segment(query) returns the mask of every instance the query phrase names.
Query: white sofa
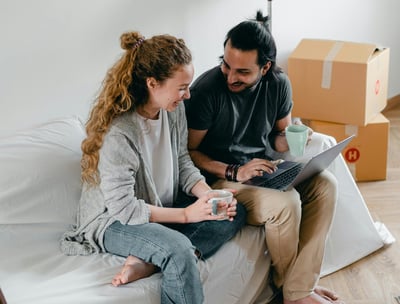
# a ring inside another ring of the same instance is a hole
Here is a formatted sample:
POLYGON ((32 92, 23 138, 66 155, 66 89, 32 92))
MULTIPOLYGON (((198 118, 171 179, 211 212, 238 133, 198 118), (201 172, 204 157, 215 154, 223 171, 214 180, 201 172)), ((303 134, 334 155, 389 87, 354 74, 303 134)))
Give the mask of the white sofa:
MULTIPOLYGON (((63 232, 75 221, 76 209, 80 194, 80 144, 85 135, 83 125, 77 117, 66 117, 51 121, 0 139, 0 286, 9 304, 44 304, 81 303, 85 304, 114 303, 141 303, 159 304, 160 273, 115 289, 110 283, 113 276, 120 268, 125 259, 107 254, 87 256, 64 256, 59 249, 59 240, 63 232)), ((246 226, 235 238, 226 244, 211 258, 205 262, 200 262, 199 266, 206 296, 206 303, 268 303, 273 294, 269 282, 270 257, 264 244, 263 228, 246 226)), ((341 186, 337 212, 328 242, 323 271, 325 275, 345 266, 380 248, 383 243, 373 224, 368 211, 344 163, 339 158, 330 169, 341 176, 341 186)), ((332 144, 332 138, 326 137, 309 147, 308 156, 332 144)))

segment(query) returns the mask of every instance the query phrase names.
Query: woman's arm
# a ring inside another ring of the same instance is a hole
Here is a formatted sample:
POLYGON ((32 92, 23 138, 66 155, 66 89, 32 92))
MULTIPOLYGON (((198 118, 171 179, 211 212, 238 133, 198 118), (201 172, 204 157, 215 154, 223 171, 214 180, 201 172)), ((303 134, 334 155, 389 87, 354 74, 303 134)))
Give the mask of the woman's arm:
POLYGON ((197 201, 185 208, 167 208, 149 205, 150 211, 150 222, 169 223, 192 223, 204 221, 209 220, 216 220, 223 219, 224 215, 212 215, 212 204, 208 204, 208 200, 212 197, 212 194, 202 195, 197 201))
POLYGON ((191 192, 193 195, 199 198, 202 196, 204 196, 207 192, 211 190, 211 187, 204 181, 202 180, 195 184, 196 185, 192 188, 191 192))

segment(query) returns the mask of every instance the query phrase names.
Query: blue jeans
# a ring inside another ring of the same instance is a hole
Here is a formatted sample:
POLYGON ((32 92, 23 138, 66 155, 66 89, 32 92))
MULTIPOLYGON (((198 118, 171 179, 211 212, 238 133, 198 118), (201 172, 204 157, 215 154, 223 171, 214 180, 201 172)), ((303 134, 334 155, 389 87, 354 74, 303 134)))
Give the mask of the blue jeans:
MULTIPOLYGON (((237 233, 245 223, 246 213, 244 206, 238 204, 236 217, 233 222, 227 221, 209 221, 187 224, 165 225, 154 223, 149 223, 138 225, 122 225, 119 221, 115 222, 107 228, 104 237, 104 245, 107 252, 117 255, 126 257, 130 255, 137 257, 160 268, 163 274, 161 286, 161 304, 171 303, 180 304, 192 303, 190 304, 203 303, 204 299, 203 291, 197 264, 196 250, 201 253, 202 258, 208 258, 237 233)), ((190 204, 192 200, 174 205, 180 207, 190 204)))

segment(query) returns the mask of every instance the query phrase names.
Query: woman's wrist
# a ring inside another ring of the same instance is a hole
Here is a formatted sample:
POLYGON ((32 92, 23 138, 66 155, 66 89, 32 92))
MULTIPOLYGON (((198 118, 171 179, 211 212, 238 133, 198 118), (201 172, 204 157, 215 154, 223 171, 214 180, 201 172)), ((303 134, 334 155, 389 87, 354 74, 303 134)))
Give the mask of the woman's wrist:
POLYGON ((187 208, 182 208, 182 220, 183 222, 181 223, 185 224, 188 223, 189 219, 188 220, 187 208))
POLYGON ((204 195, 209 191, 213 189, 203 180, 202 180, 195 184, 191 191, 192 195, 198 198, 199 198, 204 195))

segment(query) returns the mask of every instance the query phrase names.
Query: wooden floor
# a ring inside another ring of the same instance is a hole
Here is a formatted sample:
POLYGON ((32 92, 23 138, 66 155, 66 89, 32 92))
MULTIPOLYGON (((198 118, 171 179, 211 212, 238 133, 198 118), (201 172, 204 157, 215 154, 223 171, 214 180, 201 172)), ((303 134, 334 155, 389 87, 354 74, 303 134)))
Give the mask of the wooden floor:
POLYGON ((395 301, 394 296, 400 296, 400 101, 388 106, 382 113, 390 120, 390 130, 387 179, 385 181, 369 182, 362 182, 358 183, 359 188, 365 200, 374 221, 378 221, 384 223, 396 240, 396 242, 381 249, 374 253, 351 265, 320 280, 320 284, 336 291, 347 304, 399 304, 395 301))

